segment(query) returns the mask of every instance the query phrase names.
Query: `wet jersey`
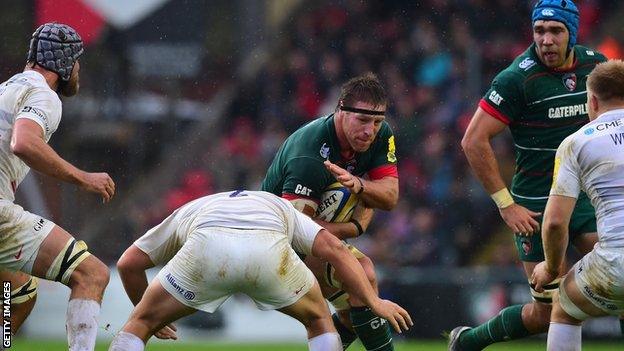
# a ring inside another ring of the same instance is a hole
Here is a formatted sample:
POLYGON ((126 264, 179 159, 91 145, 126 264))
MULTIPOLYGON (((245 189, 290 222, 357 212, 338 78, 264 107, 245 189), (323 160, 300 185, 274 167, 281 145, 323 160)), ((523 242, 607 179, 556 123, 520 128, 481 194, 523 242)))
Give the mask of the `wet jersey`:
POLYGON ((565 139, 561 144, 556 155, 554 180, 550 194, 578 198, 581 189, 589 196, 596 211, 599 241, 602 248, 624 248, 624 109, 610 111, 601 115, 578 131, 565 139))
POLYGON ((204 228, 222 228, 237 229, 250 232, 255 231, 274 232, 285 237, 294 249, 305 254, 310 254, 315 237, 322 228, 308 217, 295 209, 290 202, 265 192, 257 191, 239 191, 218 193, 200 198, 188 203, 176 210, 160 224, 151 229, 134 243, 139 249, 148 254, 153 263, 157 264, 169 261, 179 250, 193 233, 204 228))
POLYGON ((516 170, 512 181, 511 192, 516 198, 532 200, 547 199, 552 179, 555 152, 562 140, 588 122, 586 99, 586 78, 595 65, 606 60, 603 55, 593 50, 578 45, 574 47, 575 57, 574 67, 566 71, 555 71, 549 69, 541 63, 535 51, 535 45, 533 45, 515 59, 512 64, 496 76, 489 90, 478 105, 486 112, 509 126, 516 151, 516 170))
POLYGON ((50 88, 45 79, 40 73, 33 71, 25 71, 14 76, 0 85, 0 199, 14 201, 14 191, 24 178, 30 169, 22 160, 12 153, 10 146, 14 125, 17 119, 24 118, 32 120, 41 126, 46 143, 56 130, 60 122, 62 111, 61 101, 56 93, 50 88))
POLYGON ((389 176, 398 177, 396 161, 394 138, 392 131, 388 124, 384 121, 375 139, 367 151, 355 154, 352 159, 346 160, 340 155, 340 147, 334 124, 334 118, 333 114, 315 120, 300 128, 287 138, 278 151, 268 170, 262 185, 262 190, 290 199, 299 198, 306 198, 318 202, 323 191, 330 185, 336 182, 332 174, 326 170, 323 161, 329 160, 357 176, 367 175, 372 180, 379 179, 389 176))

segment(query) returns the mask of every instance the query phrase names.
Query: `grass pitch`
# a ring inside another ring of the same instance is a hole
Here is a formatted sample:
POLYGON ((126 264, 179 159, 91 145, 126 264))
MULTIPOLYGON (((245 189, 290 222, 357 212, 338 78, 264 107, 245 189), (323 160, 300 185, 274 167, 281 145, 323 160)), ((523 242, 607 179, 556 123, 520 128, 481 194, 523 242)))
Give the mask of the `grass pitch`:
MULTIPOLYGON (((290 344, 284 343, 275 344, 265 343, 258 344, 220 343, 202 342, 192 343, 164 342, 150 342, 145 351, 215 351, 219 350, 236 351, 308 351, 306 343, 290 344)), ((28 340, 19 338, 14 340, 10 350, 23 351, 56 351, 67 350, 66 342, 55 340, 28 340)), ((545 351, 545 340, 532 340, 503 343, 487 348, 488 351, 545 351)), ((420 340, 421 341, 400 342, 396 344, 396 351, 446 351, 446 343, 442 341, 420 340)), ((608 342, 586 342, 583 346, 583 351, 611 351, 624 349, 624 340, 608 342)), ((106 351, 109 343, 103 343, 96 346, 96 351, 106 351)), ((348 351, 362 351, 365 349, 360 345, 352 345, 348 351)))

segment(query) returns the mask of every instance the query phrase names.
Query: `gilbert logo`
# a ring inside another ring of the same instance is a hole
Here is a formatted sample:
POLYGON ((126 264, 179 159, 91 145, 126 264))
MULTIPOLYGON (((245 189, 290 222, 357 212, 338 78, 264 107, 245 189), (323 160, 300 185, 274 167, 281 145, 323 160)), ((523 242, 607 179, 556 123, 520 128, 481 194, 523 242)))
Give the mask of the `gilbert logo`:
POLYGON ((554 10, 552 9, 543 9, 541 13, 544 16, 551 17, 555 15, 554 10))

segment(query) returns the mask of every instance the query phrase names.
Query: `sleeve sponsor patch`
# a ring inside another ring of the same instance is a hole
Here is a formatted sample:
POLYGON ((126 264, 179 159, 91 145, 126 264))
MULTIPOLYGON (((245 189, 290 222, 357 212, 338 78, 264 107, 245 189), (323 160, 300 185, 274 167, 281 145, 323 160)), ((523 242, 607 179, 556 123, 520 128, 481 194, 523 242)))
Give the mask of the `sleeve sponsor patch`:
POLYGON ((522 70, 526 71, 535 65, 536 65, 536 62, 532 59, 528 57, 519 63, 519 68, 524 69, 522 70))
POLYGON ((394 140, 394 136, 390 136, 388 139, 388 149, 387 158, 388 162, 394 163, 397 162, 396 153, 396 149, 394 140))
POLYGON ((499 106, 502 101, 504 100, 502 96, 495 91, 497 90, 493 90, 488 97, 489 100, 496 105, 499 106))
POLYGON ((50 133, 50 128, 48 119, 44 112, 41 109, 30 106, 24 106, 21 111, 21 113, 27 113, 32 114, 38 117, 41 123, 44 128, 46 133, 50 133))

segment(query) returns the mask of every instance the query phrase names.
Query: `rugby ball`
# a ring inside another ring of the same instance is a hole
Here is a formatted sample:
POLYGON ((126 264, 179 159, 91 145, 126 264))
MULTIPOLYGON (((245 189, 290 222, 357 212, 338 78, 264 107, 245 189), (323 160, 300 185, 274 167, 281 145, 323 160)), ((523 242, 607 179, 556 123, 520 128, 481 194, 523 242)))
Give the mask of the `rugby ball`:
POLYGON ((341 223, 348 222, 351 218, 355 209, 359 202, 359 198, 356 194, 352 194, 348 189, 338 182, 332 184, 322 193, 315 217, 324 221, 329 222, 341 223))

